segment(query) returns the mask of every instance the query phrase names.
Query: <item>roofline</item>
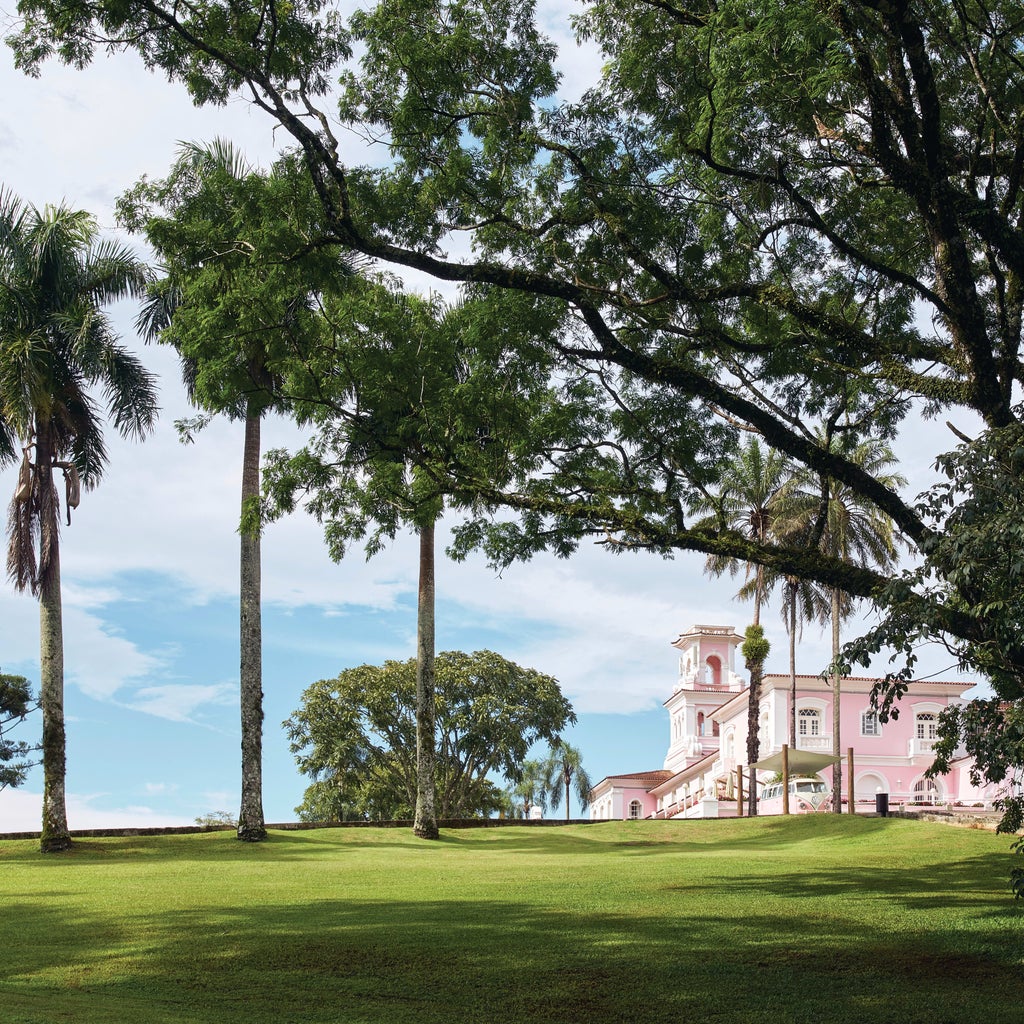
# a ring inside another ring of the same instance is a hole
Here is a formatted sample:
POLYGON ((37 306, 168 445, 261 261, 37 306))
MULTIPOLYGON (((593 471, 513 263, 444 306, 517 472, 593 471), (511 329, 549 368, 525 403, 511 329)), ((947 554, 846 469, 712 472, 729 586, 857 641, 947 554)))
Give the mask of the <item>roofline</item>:
POLYGON ((674 773, 671 777, 651 788, 648 792, 654 795, 662 795, 659 791, 664 789, 666 790, 679 780, 682 776, 699 768, 707 762, 713 763, 719 756, 719 751, 713 751, 699 760, 692 763, 674 773))

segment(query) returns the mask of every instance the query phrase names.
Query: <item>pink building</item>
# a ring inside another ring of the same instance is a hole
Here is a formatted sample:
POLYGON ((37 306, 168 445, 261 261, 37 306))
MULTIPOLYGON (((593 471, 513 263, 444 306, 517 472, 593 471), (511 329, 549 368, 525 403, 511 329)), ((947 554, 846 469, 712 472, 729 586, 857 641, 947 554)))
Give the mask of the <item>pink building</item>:
MULTIPOLYGON (((677 687, 664 704, 669 718, 669 743, 662 769, 605 777, 591 790, 590 819, 665 818, 735 816, 737 769, 745 764, 748 724, 748 688, 736 671, 736 653, 743 639, 732 627, 697 625, 671 643, 681 652, 677 687)), ((950 704, 961 703, 972 682, 926 680, 913 682, 899 704, 899 718, 882 724, 869 705, 874 678, 848 677, 841 680, 840 722, 843 753, 854 748, 854 787, 857 804, 873 811, 876 791, 888 792, 890 803, 989 804, 999 795, 992 787, 978 789, 969 782, 970 759, 964 757, 955 762, 948 774, 932 781, 923 775, 931 763, 939 713, 950 704)), ((796 676, 796 750, 828 754, 832 751, 833 688, 819 676, 796 676)), ((777 752, 790 740, 791 681, 788 674, 769 673, 763 678, 759 717, 760 759, 777 752)), ((771 778, 771 773, 760 773, 759 783, 771 778)), ((829 782, 830 767, 819 774, 829 782)))

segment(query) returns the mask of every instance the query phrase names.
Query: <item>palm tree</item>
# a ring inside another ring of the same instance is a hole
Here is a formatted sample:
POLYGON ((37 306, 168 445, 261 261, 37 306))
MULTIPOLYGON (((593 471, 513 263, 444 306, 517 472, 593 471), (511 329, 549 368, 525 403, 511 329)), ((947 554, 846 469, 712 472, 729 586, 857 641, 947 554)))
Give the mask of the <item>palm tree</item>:
POLYGON ((257 511, 260 494, 261 426, 268 411, 286 411, 289 405, 281 396, 281 368, 292 357, 291 336, 303 310, 310 309, 318 285, 341 286, 353 273, 336 248, 324 247, 306 261, 289 260, 278 248, 301 245, 286 234, 296 218, 289 204, 299 201, 299 193, 289 186, 287 161, 266 175, 251 167, 229 141, 217 140, 207 146, 185 143, 165 182, 141 183, 121 200, 118 211, 131 229, 143 231, 165 265, 167 275, 152 287, 137 324, 147 338, 173 345, 181 356, 183 377, 191 401, 207 413, 223 413, 244 423, 240 512, 240 656, 241 798, 236 835, 243 841, 261 841, 266 835, 262 798, 262 739, 263 717, 261 591, 261 542, 257 511), (282 267, 302 268, 305 278, 282 280, 282 267))
MULTIPOLYGON (((705 510, 711 513, 717 525, 736 531, 759 545, 765 544, 776 531, 777 520, 786 514, 780 503, 783 490, 792 473, 791 463, 782 455, 752 436, 740 448, 721 476, 718 497, 705 505, 705 510)), ((753 624, 759 626, 761 609, 770 588, 771 578, 760 564, 745 563, 746 580, 737 595, 741 600, 752 598, 754 603, 753 624)), ((705 568, 712 576, 735 575, 741 564, 736 558, 712 555, 707 558, 705 568)))
MULTIPOLYGON (((892 521, 864 498, 835 478, 815 476, 806 471, 795 476, 787 498, 797 527, 817 537, 820 549, 835 559, 859 565, 885 568, 896 562, 897 550, 892 521)), ((848 594, 835 587, 828 590, 828 614, 832 634, 833 756, 839 759, 833 768, 833 809, 839 814, 842 806, 842 748, 840 726, 841 677, 839 671, 841 621, 853 611, 853 601, 848 594)), ((841 455, 849 462, 875 477, 886 487, 896 489, 907 483, 900 474, 887 471, 897 460, 887 443, 873 439, 856 442, 832 435, 823 435, 818 439, 823 448, 841 455)))
MULTIPOLYGON (((760 442, 757 437, 751 437, 739 449, 721 477, 719 494, 715 500, 704 505, 717 525, 739 532, 758 545, 765 545, 776 529, 777 520, 786 517, 782 504, 782 494, 791 474, 791 465, 785 457, 760 442)), ((744 599, 752 597, 754 602, 751 643, 748 649, 754 656, 745 663, 749 673, 748 709, 747 764, 752 766, 759 758, 759 724, 761 681, 767 648, 760 625, 760 612, 772 578, 760 564, 746 563, 747 580, 736 596, 744 599)), ((708 556, 705 569, 716 577, 728 571, 732 576, 739 570, 740 561, 723 556, 708 556)), ((748 814, 756 814, 755 770, 751 766, 748 791, 748 814)))
POLYGON ((516 804, 517 812, 521 811, 523 817, 529 820, 532 808, 539 807, 542 812, 546 810, 548 794, 544 763, 539 760, 531 759, 523 762, 519 776, 510 789, 516 804))
POLYGON ((89 214, 62 206, 38 209, 0 191, 0 454, 10 457, 17 437, 22 446, 22 467, 9 518, 8 572, 18 591, 28 589, 40 603, 40 702, 43 714, 44 797, 40 848, 46 853, 70 847, 66 813, 63 643, 59 548, 58 499, 53 476, 58 468, 65 476, 67 510, 78 504, 78 481, 88 489, 97 483, 108 460, 93 390, 100 390, 113 424, 122 435, 142 438, 152 427, 157 409, 154 380, 135 357, 118 344, 102 307, 107 302, 144 292, 148 275, 143 264, 124 247, 98 241, 98 225, 89 214))
POLYGON ((544 784, 551 797, 551 806, 555 811, 560 807, 562 789, 564 785, 566 822, 570 821, 570 792, 574 788, 580 807, 585 809, 589 803, 589 794, 592 787, 590 778, 583 766, 581 752, 560 738, 556 738, 550 745, 548 755, 544 763, 544 784))

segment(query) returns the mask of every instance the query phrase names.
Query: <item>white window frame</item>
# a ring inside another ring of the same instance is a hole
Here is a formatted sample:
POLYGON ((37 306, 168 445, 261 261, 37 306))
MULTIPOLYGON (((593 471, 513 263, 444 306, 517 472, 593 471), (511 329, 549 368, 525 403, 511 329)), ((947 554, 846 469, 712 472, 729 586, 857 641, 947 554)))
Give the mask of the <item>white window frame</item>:
POLYGON ((882 728, 877 711, 869 708, 861 712, 860 721, 860 735, 863 737, 878 738, 882 736, 882 728))
POLYGON ((823 734, 821 731, 823 716, 820 709, 812 707, 802 707, 797 709, 797 715, 798 735, 805 737, 817 737, 823 734), (812 723, 809 732, 807 724, 808 722, 812 723))

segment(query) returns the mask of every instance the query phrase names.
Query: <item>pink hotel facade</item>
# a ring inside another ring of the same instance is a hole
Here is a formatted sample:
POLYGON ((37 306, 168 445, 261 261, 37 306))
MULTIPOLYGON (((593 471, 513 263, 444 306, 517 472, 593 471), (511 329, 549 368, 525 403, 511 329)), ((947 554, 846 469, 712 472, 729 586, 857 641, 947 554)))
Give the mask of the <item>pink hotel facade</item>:
MULTIPOLYGON (((671 643, 680 651, 678 680, 674 692, 665 702, 671 736, 662 768, 605 777, 591 790, 590 819, 723 817, 736 815, 736 768, 746 763, 748 688, 736 671, 736 656, 743 639, 732 627, 696 625, 671 643)), ((899 704, 899 718, 881 724, 870 707, 871 678, 848 677, 841 680, 840 723, 843 750, 853 747, 855 799, 862 810, 873 810, 878 789, 889 793, 890 805, 905 803, 989 803, 999 795, 992 787, 979 789, 969 779, 970 760, 964 756, 953 764, 950 773, 932 781, 923 776, 931 763, 938 715, 949 703, 962 703, 971 682, 926 680, 913 682, 899 704)), ((832 750, 832 688, 820 676, 798 675, 796 681, 797 749, 827 754, 832 750)), ((790 736, 790 675, 769 673, 764 676, 760 706, 760 758, 779 752, 790 736)), ((830 767, 819 774, 828 781, 830 767)))

